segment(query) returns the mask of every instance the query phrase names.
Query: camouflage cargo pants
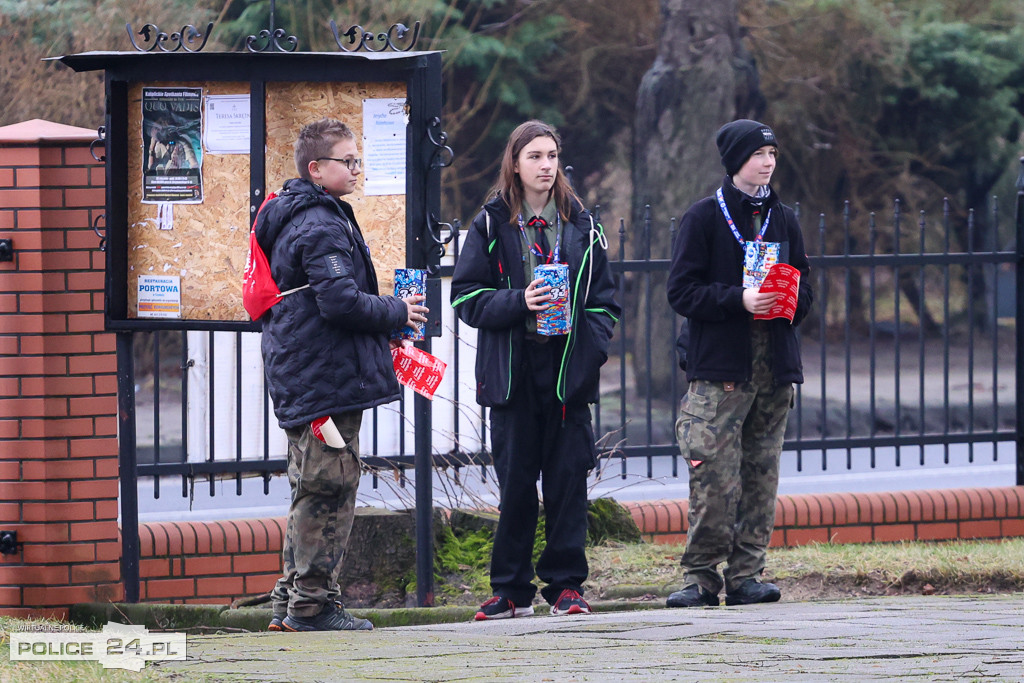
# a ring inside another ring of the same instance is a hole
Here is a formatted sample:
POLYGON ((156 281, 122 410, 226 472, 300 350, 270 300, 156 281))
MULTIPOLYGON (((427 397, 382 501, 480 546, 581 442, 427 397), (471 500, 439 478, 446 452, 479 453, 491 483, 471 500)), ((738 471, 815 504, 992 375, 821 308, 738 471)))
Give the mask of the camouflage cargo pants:
POLYGON ((754 359, 751 382, 723 382, 693 381, 681 403, 681 412, 676 424, 676 435, 683 457, 689 461, 690 489, 687 544, 681 562, 685 572, 684 585, 696 583, 716 595, 724 586, 728 592, 762 573, 774 525, 780 454, 787 420, 794 394, 793 385, 775 386, 771 373, 769 339, 764 325, 755 324, 752 336, 754 359), (717 566, 725 561, 724 583, 717 566))
POLYGON ((337 579, 353 523, 356 494, 359 482, 358 435, 362 417, 361 410, 331 416, 347 445, 342 450, 329 447, 314 436, 309 425, 286 430, 289 445, 288 458, 288 475, 291 488, 291 499, 283 550, 283 577, 278 580, 272 593, 274 614, 307 617, 315 616, 327 604, 335 600, 340 592, 337 579))

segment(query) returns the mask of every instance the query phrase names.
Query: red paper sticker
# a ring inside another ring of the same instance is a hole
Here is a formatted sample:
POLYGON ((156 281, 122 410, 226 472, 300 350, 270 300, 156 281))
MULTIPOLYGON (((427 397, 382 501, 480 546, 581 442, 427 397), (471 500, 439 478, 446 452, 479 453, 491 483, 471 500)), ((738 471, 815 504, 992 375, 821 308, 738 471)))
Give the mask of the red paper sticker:
POLYGON ((392 350, 394 369, 399 382, 411 388, 419 394, 431 399, 443 378, 446 367, 446 363, 420 349, 413 346, 402 346, 392 350))
POLYGON ((755 320, 779 318, 784 318, 792 322, 794 318, 796 310, 800 276, 799 270, 787 264, 777 263, 769 270, 760 287, 760 293, 778 293, 779 295, 772 309, 766 314, 754 315, 755 320))

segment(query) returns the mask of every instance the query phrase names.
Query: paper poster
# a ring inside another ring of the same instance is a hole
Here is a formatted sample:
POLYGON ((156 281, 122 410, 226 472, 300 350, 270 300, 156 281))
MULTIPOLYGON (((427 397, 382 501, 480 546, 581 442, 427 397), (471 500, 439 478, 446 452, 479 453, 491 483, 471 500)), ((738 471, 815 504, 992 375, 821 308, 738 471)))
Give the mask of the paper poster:
POLYGON ((202 168, 202 88, 142 88, 143 203, 177 202, 182 203, 199 203, 203 202, 202 168))
POLYGON ((405 194, 407 116, 405 110, 406 102, 405 98, 363 99, 364 196, 405 194))
POLYGON ((213 154, 250 154, 250 98, 248 94, 238 94, 236 95, 208 95, 205 101, 206 107, 204 125, 204 145, 207 152, 213 154))
POLYGON ((139 275, 138 280, 138 318, 181 318, 180 276, 165 276, 139 275))

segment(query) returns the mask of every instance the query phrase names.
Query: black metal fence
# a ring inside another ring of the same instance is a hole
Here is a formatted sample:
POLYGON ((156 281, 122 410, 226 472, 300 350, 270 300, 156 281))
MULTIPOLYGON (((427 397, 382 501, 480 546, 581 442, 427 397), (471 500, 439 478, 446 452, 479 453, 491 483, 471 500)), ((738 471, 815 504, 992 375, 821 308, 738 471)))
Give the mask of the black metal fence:
MULTIPOLYGON (((1020 221, 1002 221, 995 202, 985 218, 987 240, 978 240, 976 212, 968 212, 957 235, 971 245, 986 242, 986 248, 954 249, 955 220, 946 201, 935 218, 922 211, 908 218, 897 201, 884 224, 874 213, 856 226, 848 210, 832 225, 820 214, 809 229, 803 216, 805 237, 820 248, 809 255, 815 300, 813 312, 800 327, 805 384, 799 385, 785 440, 784 457, 795 457, 797 471, 805 468, 807 456, 821 453, 820 470, 829 469, 825 453, 844 452, 846 467, 850 469, 854 451, 862 452, 873 468, 881 451, 891 456, 898 467, 907 447, 918 449, 923 464, 925 446, 940 445, 947 463, 950 445, 964 444, 973 463, 975 445, 1018 441, 1019 300, 1017 296, 1020 221), (825 253, 828 233, 844 235, 840 253, 825 253), (857 235, 866 248, 854 250, 857 235)), ((677 456, 671 424, 686 383, 677 369, 667 383, 668 391, 632 394, 630 377, 656 372, 649 359, 673 352, 677 324, 659 338, 650 302, 665 302, 664 275, 669 269, 669 259, 625 259, 625 227, 619 227, 619 255, 611 267, 634 291, 623 298, 638 305, 626 306, 618 329, 633 332, 619 335, 612 402, 603 400, 596 415, 605 430, 617 431, 623 475, 629 457, 677 456)), ((1018 458, 1018 483, 1024 472, 1018 458)))
MULTIPOLYGON (((831 224, 824 216, 800 217, 808 243, 819 245, 810 258, 815 296, 815 311, 801 326, 805 380, 798 390, 784 446, 784 458, 796 458, 796 468, 828 469, 837 456, 849 469, 856 459, 866 459, 871 468, 884 457, 898 468, 911 452, 923 463, 926 448, 940 448, 948 463, 950 447, 966 448, 973 464, 976 448, 996 459, 999 444, 1005 444, 1016 464, 1016 484, 1024 486, 1024 452, 1020 431, 1024 401, 1020 401, 1024 300, 1018 295, 1024 242, 1024 192, 1021 188, 1015 205, 1016 220, 1004 220, 995 205, 980 216, 953 217, 947 203, 934 215, 905 213, 897 202, 885 218, 872 214, 855 221, 848 211, 831 224), (842 234, 842 249, 825 249, 831 234, 842 234), (979 239, 978 220, 983 219, 985 239, 979 239)), ((286 470, 286 452, 264 388, 261 368, 252 361, 257 334, 220 332, 136 332, 131 344, 118 345, 122 355, 135 346, 133 362, 122 363, 122 382, 134 389, 135 403, 121 407, 133 428, 121 431, 136 447, 122 448, 122 524, 126 556, 139 527, 131 512, 139 478, 152 478, 154 495, 161 496, 170 485, 175 495, 190 497, 204 484, 214 496, 215 483, 231 478, 240 497, 245 479, 259 476, 267 493, 273 476, 286 470), (195 387, 196 355, 203 355, 205 386, 195 387), (192 442, 203 444, 199 458, 193 451, 192 442)), ((595 408, 595 428, 615 473, 624 477, 632 461, 644 463, 649 477, 656 457, 672 459, 671 475, 679 476, 673 422, 685 380, 672 362, 665 392, 636 392, 637 378, 654 372, 651 359, 673 354, 676 323, 659 336, 653 323, 658 315, 669 315, 662 284, 670 262, 665 258, 625 258, 626 228, 621 224, 608 254, 626 304, 602 379, 601 401, 595 408)), ((448 372, 456 378, 446 396, 432 405, 432 450, 436 463, 456 468, 487 463, 485 414, 475 403, 472 383, 458 379, 473 367, 472 338, 448 310, 444 333, 452 336, 448 372)), ((369 463, 396 469, 400 480, 414 464, 410 399, 398 406, 371 410, 361 448, 369 463)), ((659 228, 648 220, 644 234, 659 228)))

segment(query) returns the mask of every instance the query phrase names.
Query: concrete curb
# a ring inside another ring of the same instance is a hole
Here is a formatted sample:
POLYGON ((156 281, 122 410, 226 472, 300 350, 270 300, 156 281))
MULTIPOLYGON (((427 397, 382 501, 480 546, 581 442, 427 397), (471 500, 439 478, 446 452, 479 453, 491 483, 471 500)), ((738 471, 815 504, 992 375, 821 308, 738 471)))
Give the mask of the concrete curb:
MULTIPOLYGON (((204 633, 229 632, 255 632, 266 631, 273 612, 267 608, 246 608, 232 609, 226 606, 214 605, 141 603, 77 603, 70 608, 69 622, 100 630, 109 621, 143 626, 152 630, 204 633)), ((443 606, 430 608, 350 609, 352 615, 368 619, 378 628, 472 622, 478 608, 474 606, 443 606)), ((606 600, 589 602, 594 612, 612 612, 641 610, 665 607, 661 598, 647 601, 606 600)), ((542 605, 536 612, 546 617, 547 611, 542 605)), ((622 591, 624 597, 636 591, 622 591)))

